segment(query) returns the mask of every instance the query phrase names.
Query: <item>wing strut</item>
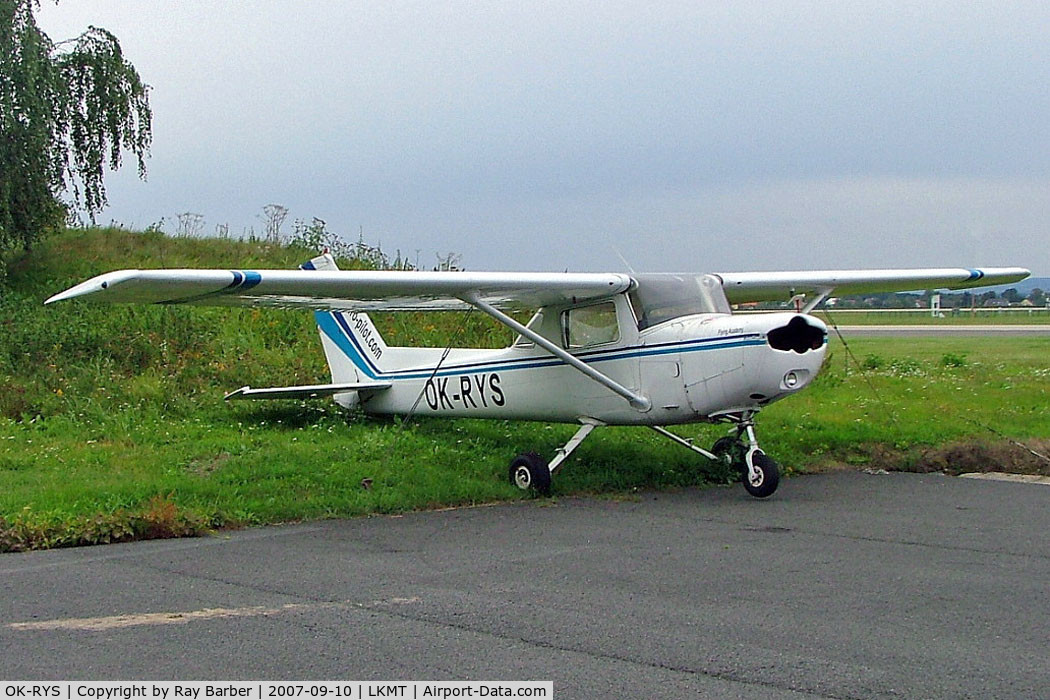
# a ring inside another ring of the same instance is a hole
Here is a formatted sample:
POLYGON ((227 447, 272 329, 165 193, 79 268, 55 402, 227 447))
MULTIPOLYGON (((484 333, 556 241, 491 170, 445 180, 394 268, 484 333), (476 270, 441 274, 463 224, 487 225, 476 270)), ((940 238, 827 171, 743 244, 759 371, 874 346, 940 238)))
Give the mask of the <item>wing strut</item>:
POLYGON ((574 356, 479 298, 463 296, 463 301, 479 309, 499 322, 514 330, 595 381, 626 399, 632 407, 641 412, 649 411, 652 405, 650 398, 633 391, 581 361, 574 356))
POLYGON ((829 297, 834 290, 832 287, 827 287, 816 290, 816 294, 813 299, 806 303, 804 307, 799 311, 802 313, 810 313, 821 303, 829 297))

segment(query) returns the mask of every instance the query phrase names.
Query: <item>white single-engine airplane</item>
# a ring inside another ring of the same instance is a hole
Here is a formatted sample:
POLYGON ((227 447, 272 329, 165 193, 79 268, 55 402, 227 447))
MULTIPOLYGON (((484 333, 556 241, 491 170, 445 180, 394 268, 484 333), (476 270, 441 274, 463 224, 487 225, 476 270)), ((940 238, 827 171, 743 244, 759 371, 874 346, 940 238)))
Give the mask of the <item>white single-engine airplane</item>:
POLYGON ((100 275, 47 299, 47 303, 84 296, 107 302, 313 308, 331 374, 331 383, 306 386, 237 389, 227 399, 332 397, 343 407, 358 405, 368 414, 458 416, 577 423, 582 426, 549 462, 534 453, 521 454, 510 464, 510 480, 520 488, 548 492, 553 474, 596 426, 643 425, 706 457, 737 467, 747 491, 758 498, 770 496, 779 484, 779 466, 758 447, 753 419, 761 409, 806 387, 820 370, 827 349, 827 326, 809 313, 830 295, 943 288, 957 289, 1016 282, 1030 275, 1022 268, 664 274, 516 273, 391 271, 340 271, 327 252, 294 270, 123 270, 100 275), (517 341, 504 349, 389 347, 365 311, 462 310, 476 308, 518 333, 517 341), (730 423, 735 429, 707 451, 668 431, 665 426, 701 421, 730 423), (797 312, 732 314, 730 303, 793 299, 800 303, 797 312), (526 326, 505 314, 505 310, 539 309, 526 326))

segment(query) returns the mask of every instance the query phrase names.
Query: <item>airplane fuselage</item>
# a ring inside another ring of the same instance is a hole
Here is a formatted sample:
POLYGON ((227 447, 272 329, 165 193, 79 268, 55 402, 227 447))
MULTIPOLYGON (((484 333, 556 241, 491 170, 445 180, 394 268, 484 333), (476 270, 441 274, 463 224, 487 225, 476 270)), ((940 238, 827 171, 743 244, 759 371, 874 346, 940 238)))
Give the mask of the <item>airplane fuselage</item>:
MULTIPOLYGON (((638 332, 632 319, 623 319, 617 341, 571 351, 574 356, 627 387, 644 395, 652 402, 649 410, 639 411, 621 397, 529 342, 498 350, 450 349, 386 347, 386 358, 368 359, 370 350, 362 344, 360 355, 370 379, 389 381, 392 387, 362 400, 362 409, 371 414, 403 414, 573 422, 585 416, 608 424, 631 425, 667 425, 709 420, 724 413, 754 410, 805 388, 818 373, 826 351, 826 330, 818 320, 806 316, 805 326, 819 331, 819 342, 807 340, 801 349, 777 349, 770 343, 769 332, 802 317, 794 313, 736 314, 713 313, 681 317, 638 332), (385 359, 400 369, 383 371, 380 362, 385 359)), ((356 397, 336 394, 336 400, 345 404, 356 397)))

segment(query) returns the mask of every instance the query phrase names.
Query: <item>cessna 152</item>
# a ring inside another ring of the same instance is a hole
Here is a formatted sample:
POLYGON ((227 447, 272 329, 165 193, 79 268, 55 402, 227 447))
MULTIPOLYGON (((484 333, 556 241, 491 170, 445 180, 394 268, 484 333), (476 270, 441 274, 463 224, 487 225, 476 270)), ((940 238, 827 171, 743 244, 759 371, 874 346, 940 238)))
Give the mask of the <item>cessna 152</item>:
POLYGON ((750 495, 769 497, 779 485, 779 466, 759 448, 753 420, 761 408, 806 388, 820 370, 827 348, 827 326, 809 313, 834 291, 843 294, 941 288, 956 289, 1022 281, 1030 272, 1020 268, 668 274, 518 273, 392 271, 340 271, 327 252, 295 270, 123 270, 100 275, 47 299, 47 303, 88 295, 98 301, 207 305, 247 305, 313 309, 331 374, 331 383, 305 386, 237 389, 227 399, 332 397, 342 406, 358 405, 369 414, 425 414, 578 423, 582 427, 549 461, 532 452, 519 455, 510 465, 509 479, 520 488, 549 492, 552 475, 595 427, 606 425, 644 425, 705 457, 736 466, 750 495), (478 309, 519 334, 515 343, 503 349, 389 347, 365 312, 409 310, 464 310, 478 309), (664 427, 700 421, 729 423, 732 431, 706 451, 664 427), (730 303, 804 298, 796 312, 733 314, 730 303), (539 309, 526 326, 504 312, 516 309, 539 309))

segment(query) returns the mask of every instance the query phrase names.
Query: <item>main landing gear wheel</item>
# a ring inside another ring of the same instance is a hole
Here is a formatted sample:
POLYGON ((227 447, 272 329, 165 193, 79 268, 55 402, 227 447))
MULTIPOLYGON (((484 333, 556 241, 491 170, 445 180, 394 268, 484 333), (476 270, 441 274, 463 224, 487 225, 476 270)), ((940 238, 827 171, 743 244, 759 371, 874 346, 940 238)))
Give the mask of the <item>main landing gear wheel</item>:
POLYGON ((760 450, 755 450, 751 455, 753 470, 749 470, 745 462, 743 473, 743 479, 744 487, 750 495, 759 498, 765 498, 771 496, 777 489, 779 482, 779 468, 776 462, 760 450))
POLYGON ((519 454, 511 463, 509 469, 509 477, 512 484, 525 491, 533 489, 542 495, 549 495, 551 486, 551 474, 547 462, 534 452, 519 454))
POLYGON ((734 437, 727 436, 717 439, 711 448, 711 452, 728 465, 735 465, 743 462, 743 458, 746 448, 742 441, 734 437))

